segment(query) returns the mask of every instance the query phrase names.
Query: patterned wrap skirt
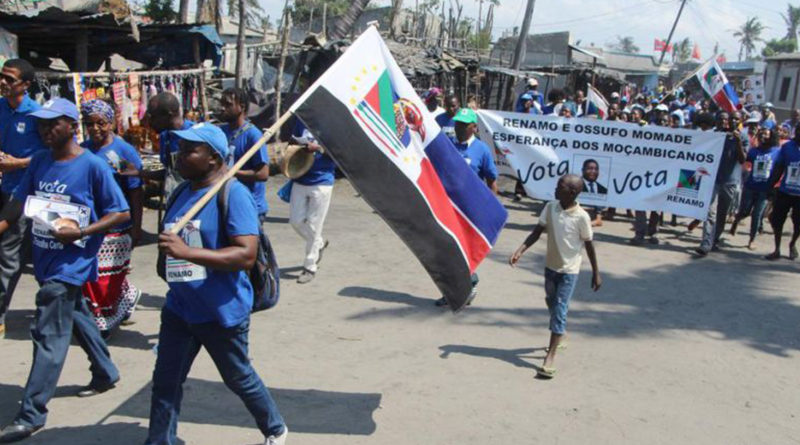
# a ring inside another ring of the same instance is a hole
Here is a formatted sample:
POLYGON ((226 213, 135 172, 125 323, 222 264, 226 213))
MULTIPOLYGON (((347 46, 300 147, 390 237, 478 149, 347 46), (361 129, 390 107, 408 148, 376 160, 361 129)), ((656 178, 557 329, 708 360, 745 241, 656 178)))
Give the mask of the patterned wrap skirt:
POLYGON ((82 289, 90 310, 100 331, 109 331, 115 328, 132 315, 141 293, 135 286, 128 282, 127 277, 130 270, 130 261, 133 248, 133 241, 128 231, 119 233, 110 233, 105 235, 98 254, 98 277, 97 281, 84 284, 82 289))

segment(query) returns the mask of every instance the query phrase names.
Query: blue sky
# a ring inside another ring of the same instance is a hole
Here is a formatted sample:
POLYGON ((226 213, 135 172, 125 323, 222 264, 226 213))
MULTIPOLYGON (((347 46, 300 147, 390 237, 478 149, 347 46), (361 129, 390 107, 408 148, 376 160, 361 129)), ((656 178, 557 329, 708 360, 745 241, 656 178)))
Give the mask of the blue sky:
MULTIPOLYGON (((644 55, 652 53, 654 38, 666 38, 679 7, 681 0, 537 0, 531 33, 571 31, 574 41, 581 40, 582 45, 593 43, 598 47, 616 41, 616 36, 632 36, 644 55)), ((715 42, 719 42, 721 52, 725 52, 729 61, 737 59, 739 47, 732 30, 740 26, 748 17, 757 16, 767 28, 764 34, 765 39, 784 36, 786 32, 785 26, 780 14, 785 11, 787 2, 783 0, 689 0, 676 30, 673 40, 688 37, 699 44, 701 55, 706 58, 711 56, 715 42)), ((501 6, 495 9, 494 28, 495 39, 505 30, 510 30, 515 26, 521 26, 526 0, 500 0, 501 6)), ((280 17, 283 1, 277 0, 260 0, 272 18, 280 17)), ((464 15, 476 17, 478 9, 478 0, 462 0, 464 7, 464 15)), ((372 0, 379 5, 389 5, 390 0, 372 0)), ((414 7, 414 0, 404 0, 404 7, 414 7)), ((800 7, 800 1, 795 1, 795 5, 800 7)))

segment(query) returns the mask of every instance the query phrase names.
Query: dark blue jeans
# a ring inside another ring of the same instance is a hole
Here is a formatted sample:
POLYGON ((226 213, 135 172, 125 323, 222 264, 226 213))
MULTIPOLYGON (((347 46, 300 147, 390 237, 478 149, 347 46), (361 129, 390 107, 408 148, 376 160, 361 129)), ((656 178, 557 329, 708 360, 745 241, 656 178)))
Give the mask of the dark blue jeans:
POLYGON ((743 191, 739 210, 736 218, 739 220, 751 215, 750 238, 751 240, 755 238, 759 231, 762 223, 762 218, 768 201, 769 191, 756 191, 745 187, 743 191))
POLYGON ((92 385, 102 385, 119 381, 119 372, 112 362, 106 345, 83 298, 80 287, 57 281, 44 282, 36 296, 36 312, 35 319, 31 326, 31 336, 34 344, 33 361, 20 408, 15 422, 31 426, 40 426, 45 424, 47 413, 46 404, 53 396, 65 359, 72 335, 87 354, 91 364, 92 385))
POLYGON ((285 428, 284 422, 268 390, 251 365, 248 354, 249 319, 236 326, 225 328, 216 323, 189 324, 168 309, 162 309, 157 358, 153 378, 149 431, 146 445, 174 445, 177 441, 177 426, 182 397, 182 388, 192 364, 201 347, 205 348, 214 362, 226 386, 239 396, 255 419, 258 427, 265 437, 281 434, 285 428))

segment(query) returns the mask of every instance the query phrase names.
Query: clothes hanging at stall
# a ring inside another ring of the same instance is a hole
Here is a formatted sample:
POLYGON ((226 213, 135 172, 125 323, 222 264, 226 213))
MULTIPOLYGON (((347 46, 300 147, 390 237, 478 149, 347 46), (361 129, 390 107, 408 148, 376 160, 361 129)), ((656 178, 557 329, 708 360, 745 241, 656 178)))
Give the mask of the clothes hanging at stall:
POLYGON ((204 111, 200 109, 200 75, 204 75, 203 70, 196 69, 171 73, 166 71, 152 72, 111 73, 107 74, 94 73, 79 76, 79 83, 74 82, 71 73, 52 75, 42 74, 37 76, 29 90, 31 97, 40 104, 57 97, 64 97, 72 101, 82 102, 94 99, 104 99, 113 103, 116 109, 118 134, 123 135, 130 129, 139 126, 145 115, 149 99, 159 93, 166 91, 173 93, 180 101, 185 114, 195 116, 202 116, 204 111), (74 94, 77 87, 79 94, 74 94))

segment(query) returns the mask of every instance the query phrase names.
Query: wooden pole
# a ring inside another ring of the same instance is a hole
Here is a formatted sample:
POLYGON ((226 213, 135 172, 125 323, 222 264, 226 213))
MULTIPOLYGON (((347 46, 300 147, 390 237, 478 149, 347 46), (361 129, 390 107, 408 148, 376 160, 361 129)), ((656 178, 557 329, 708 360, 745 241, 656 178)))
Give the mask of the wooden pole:
POLYGON ((285 7, 283 17, 282 35, 281 44, 281 50, 278 71, 275 83, 276 105, 275 113, 276 121, 281 114, 281 99, 282 81, 288 49, 288 41, 291 24, 291 16, 288 9, 285 7))
POLYGON ((686 0, 682 0, 682 2, 675 20, 673 24, 670 32, 664 47, 661 54, 658 65, 659 69, 664 59, 664 57, 667 49, 670 43, 677 24, 680 18, 683 9, 686 3, 686 0))
POLYGON ((193 205, 189 210, 175 225, 171 227, 170 232, 174 234, 178 234, 182 228, 198 214, 203 208, 220 190, 226 181, 234 177, 237 172, 274 136, 293 114, 291 111, 287 111, 269 128, 265 131, 263 135, 230 169, 226 171, 222 178, 211 187, 200 200, 193 205))
POLYGON ((238 0, 239 14, 239 21, 237 41, 237 54, 235 72, 235 85, 240 88, 243 86, 243 76, 244 62, 247 56, 245 45, 246 19, 246 6, 244 0, 238 0))
MULTIPOLYGON (((535 4, 535 0, 528 0, 520 34, 519 35, 515 48, 511 68, 514 70, 519 70, 523 59, 525 57, 527 40, 531 25, 533 12, 535 4)), ((504 103, 506 109, 510 109, 513 104, 512 96, 513 88, 515 82, 512 80, 508 83, 504 103)))

